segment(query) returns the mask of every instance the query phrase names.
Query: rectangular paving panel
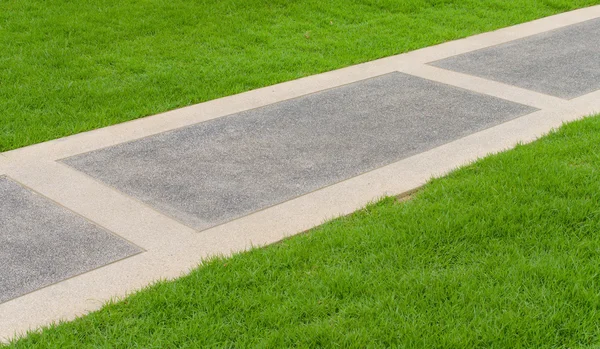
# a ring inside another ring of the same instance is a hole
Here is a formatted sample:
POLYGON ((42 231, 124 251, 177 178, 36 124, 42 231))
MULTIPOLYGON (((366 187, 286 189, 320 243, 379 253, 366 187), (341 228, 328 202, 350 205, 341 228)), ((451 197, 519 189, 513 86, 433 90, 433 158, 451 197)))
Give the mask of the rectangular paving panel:
POLYGON ((542 93, 566 99, 571 99, 600 89, 600 19, 595 19, 500 45, 455 56, 429 64, 445 69, 473 75, 542 93))
POLYGON ((0 176, 0 303, 7 301, 43 287, 132 255, 141 252, 139 248, 97 226, 68 210, 21 186, 8 178, 0 176))
POLYGON ((472 133, 534 111, 533 108, 400 73, 392 73, 378 77, 190 126, 69 158, 63 162, 142 201, 196 229, 204 229, 293 198, 391 163, 472 133))

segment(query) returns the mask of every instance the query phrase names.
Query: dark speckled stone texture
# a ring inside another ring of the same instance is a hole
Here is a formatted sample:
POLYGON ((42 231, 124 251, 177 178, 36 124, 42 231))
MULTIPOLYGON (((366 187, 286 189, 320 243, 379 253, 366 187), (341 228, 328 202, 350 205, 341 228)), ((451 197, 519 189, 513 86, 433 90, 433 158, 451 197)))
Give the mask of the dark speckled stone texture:
POLYGON ((98 179, 199 230, 208 228, 383 166, 522 115, 534 112, 533 108, 400 73, 393 73, 240 113, 65 159, 65 163, 98 179))
POLYGON ((448 58, 430 64, 442 68, 468 74, 567 99, 571 99, 600 89, 600 19, 595 19, 492 47, 448 58))

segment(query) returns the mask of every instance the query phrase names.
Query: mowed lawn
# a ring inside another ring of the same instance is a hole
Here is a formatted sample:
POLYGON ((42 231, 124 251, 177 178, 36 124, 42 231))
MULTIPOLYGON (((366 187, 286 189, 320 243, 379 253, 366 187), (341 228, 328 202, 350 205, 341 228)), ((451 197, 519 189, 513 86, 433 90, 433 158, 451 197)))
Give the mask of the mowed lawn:
POLYGON ((0 5, 0 152, 252 89, 479 33, 594 4, 599 4, 600 0, 255 0, 47 0, 1 0, 0 5))
POLYGON ((187 276, 176 281, 159 283, 83 318, 46 329, 10 344, 9 348, 123 348, 254 347, 265 348, 308 347, 499 348, 578 348, 600 346, 600 116, 575 122, 531 144, 488 157, 431 182, 407 201, 389 197, 349 216, 336 219, 306 233, 273 245, 226 258, 211 259, 187 276))

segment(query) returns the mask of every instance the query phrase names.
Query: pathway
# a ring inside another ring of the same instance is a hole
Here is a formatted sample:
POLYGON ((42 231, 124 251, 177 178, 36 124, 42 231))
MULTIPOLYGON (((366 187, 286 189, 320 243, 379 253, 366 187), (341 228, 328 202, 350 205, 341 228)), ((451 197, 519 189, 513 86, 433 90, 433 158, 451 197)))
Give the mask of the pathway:
POLYGON ((349 213, 382 196, 410 191, 431 178, 484 155, 532 140, 567 121, 600 111, 600 5, 452 42, 232 96, 130 122, 0 154, 0 338, 61 319, 69 319, 100 307, 109 298, 132 292, 158 279, 177 277, 197 265, 206 256, 236 252, 253 246, 271 243, 314 226, 330 218, 349 213))

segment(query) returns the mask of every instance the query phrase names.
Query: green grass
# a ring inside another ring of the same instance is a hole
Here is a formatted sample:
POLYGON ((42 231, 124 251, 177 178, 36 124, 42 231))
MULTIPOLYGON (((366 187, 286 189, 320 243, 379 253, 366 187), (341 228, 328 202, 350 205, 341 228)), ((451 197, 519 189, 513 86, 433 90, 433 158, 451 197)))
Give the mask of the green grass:
POLYGON ((569 124, 534 143, 478 161, 439 179, 434 179, 408 201, 387 198, 349 216, 336 219, 308 232, 268 247, 225 258, 212 259, 187 276, 173 282, 162 282, 73 322, 57 325, 12 343, 11 347, 91 348, 272 347, 357 347, 498 348, 579 348, 600 344, 600 116, 569 124))
POLYGON ((187 105, 398 53, 598 3, 599 0, 237 0, 1 0, 0 5, 0 152, 11 149, 137 118, 187 105))

